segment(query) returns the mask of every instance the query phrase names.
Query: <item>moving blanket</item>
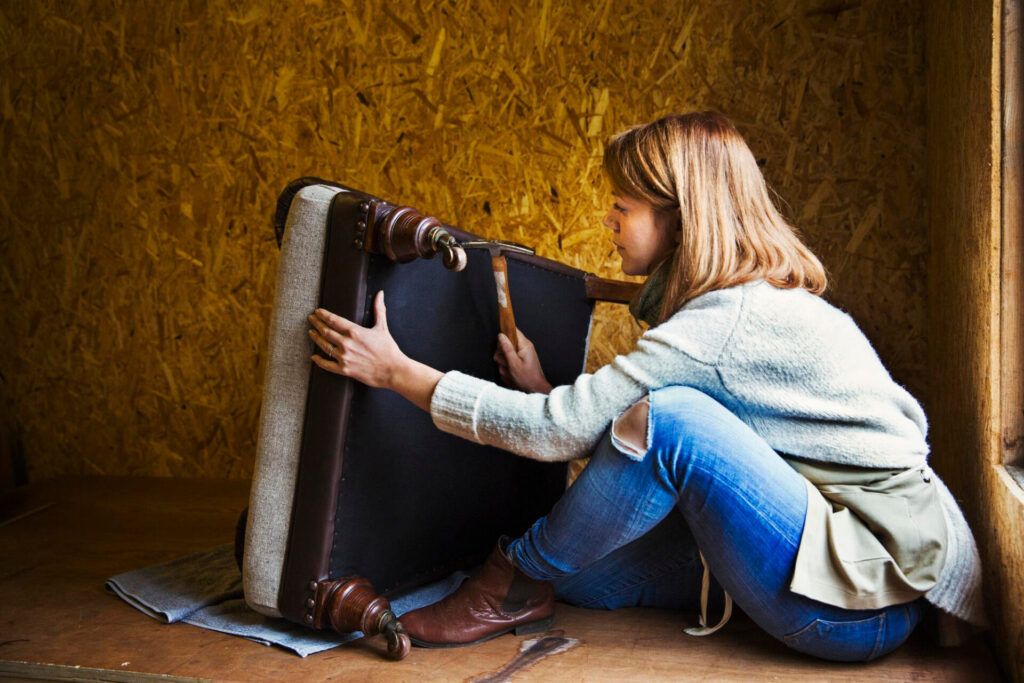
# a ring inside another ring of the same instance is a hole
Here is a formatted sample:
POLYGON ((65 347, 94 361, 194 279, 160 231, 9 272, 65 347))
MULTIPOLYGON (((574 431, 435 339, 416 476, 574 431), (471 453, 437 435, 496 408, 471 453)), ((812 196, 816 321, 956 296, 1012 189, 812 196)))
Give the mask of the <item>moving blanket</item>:
MULTIPOLYGON (((362 637, 361 633, 338 634, 328 631, 318 631, 278 618, 267 617, 249 608, 243 599, 242 578, 235 559, 233 545, 228 544, 197 553, 174 561, 120 574, 107 580, 105 587, 110 591, 150 617, 165 623, 185 623, 251 640, 264 645, 278 645, 302 657, 333 648, 362 637)), ((391 598, 392 610, 398 615, 440 600, 455 590, 468 575, 462 572, 456 572, 444 579, 391 598)))

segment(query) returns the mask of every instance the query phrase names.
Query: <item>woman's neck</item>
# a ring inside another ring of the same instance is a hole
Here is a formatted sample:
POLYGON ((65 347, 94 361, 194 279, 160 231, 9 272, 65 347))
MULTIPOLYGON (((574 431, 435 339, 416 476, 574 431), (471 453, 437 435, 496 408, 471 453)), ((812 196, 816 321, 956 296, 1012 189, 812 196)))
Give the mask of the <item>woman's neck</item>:
POLYGON ((660 316, 665 289, 670 271, 671 254, 656 264, 652 269, 643 287, 629 304, 629 310, 635 319, 645 322, 652 327, 660 323, 660 316))

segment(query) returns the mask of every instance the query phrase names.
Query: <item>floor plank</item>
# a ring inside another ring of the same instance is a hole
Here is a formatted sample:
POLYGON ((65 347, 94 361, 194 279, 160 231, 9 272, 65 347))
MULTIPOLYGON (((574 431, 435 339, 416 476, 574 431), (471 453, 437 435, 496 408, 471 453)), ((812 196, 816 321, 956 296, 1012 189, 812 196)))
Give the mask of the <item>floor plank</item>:
MULTIPOLYGON (((303 659, 287 652, 183 624, 163 625, 148 618, 104 590, 103 581, 114 574, 174 559, 231 540, 238 511, 246 504, 248 486, 246 482, 178 479, 79 478, 44 481, 21 488, 0 499, 0 677, 59 678, 60 669, 38 665, 78 666, 78 677, 122 681, 109 672, 141 672, 171 677, 243 680, 469 680, 497 671, 515 657, 524 638, 504 636, 478 646, 446 650, 414 650, 405 661, 396 663, 381 659, 382 640, 355 643, 303 659), (85 669, 105 670, 109 673, 86 676, 85 669)), ((939 650, 918 634, 893 654, 869 664, 846 665, 817 661, 788 650, 741 617, 710 638, 691 638, 680 632, 693 616, 665 610, 634 609, 611 612, 583 610, 559 604, 555 627, 581 642, 577 647, 542 660, 513 680, 716 680, 858 681, 871 680, 997 681, 1000 677, 987 643, 980 637, 963 648, 939 650)))

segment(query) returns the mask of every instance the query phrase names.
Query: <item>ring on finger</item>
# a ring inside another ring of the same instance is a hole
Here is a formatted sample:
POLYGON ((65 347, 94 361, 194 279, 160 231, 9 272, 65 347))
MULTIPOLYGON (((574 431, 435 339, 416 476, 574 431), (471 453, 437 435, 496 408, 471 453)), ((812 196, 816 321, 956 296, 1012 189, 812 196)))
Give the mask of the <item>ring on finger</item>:
POLYGON ((333 360, 335 350, 335 346, 332 344, 328 344, 328 354, 333 360))

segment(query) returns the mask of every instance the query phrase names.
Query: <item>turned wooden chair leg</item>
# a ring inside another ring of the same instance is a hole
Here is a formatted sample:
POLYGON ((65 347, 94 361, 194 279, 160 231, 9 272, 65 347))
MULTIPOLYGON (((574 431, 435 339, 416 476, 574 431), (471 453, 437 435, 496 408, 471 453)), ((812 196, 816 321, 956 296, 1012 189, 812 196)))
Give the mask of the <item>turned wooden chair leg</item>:
MULTIPOLYGON (((356 575, 340 579, 317 582, 313 626, 319 629, 331 628, 340 633, 362 632, 367 636, 383 634, 387 641, 388 657, 395 660, 405 659, 411 649, 411 641, 393 612, 387 599, 378 595, 369 581, 356 575)), ((235 549, 235 558, 240 570, 243 566, 244 543, 248 506, 241 513, 236 526, 235 549)))
POLYGON ((367 636, 382 634, 386 637, 388 657, 395 660, 405 659, 411 649, 411 640, 392 611, 388 599, 378 595, 369 581, 356 575, 339 579, 318 582, 315 601, 313 625, 317 628, 331 628, 340 633, 360 631, 367 636))

